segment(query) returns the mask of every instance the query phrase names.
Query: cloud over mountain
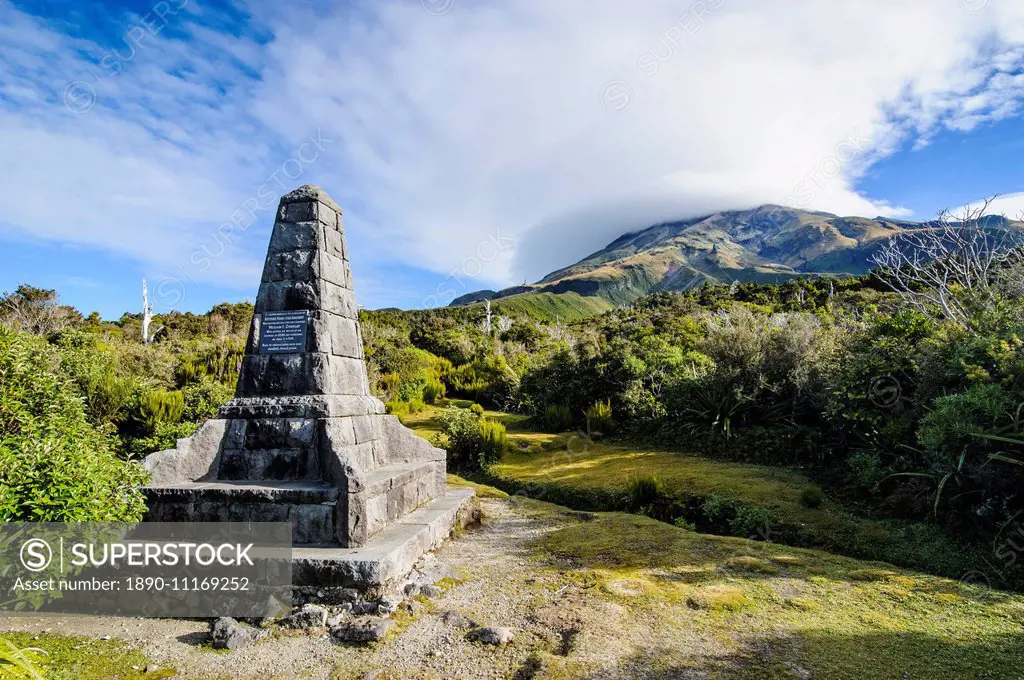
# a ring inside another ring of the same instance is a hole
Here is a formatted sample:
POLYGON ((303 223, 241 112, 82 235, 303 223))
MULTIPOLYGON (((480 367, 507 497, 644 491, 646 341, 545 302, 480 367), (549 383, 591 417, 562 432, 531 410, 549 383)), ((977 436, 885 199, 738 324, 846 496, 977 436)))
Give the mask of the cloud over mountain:
POLYGON ((256 2, 225 8, 168 0, 175 14, 108 17, 105 32, 88 31, 85 18, 42 19, 0 0, 0 151, 6 179, 0 187, 0 228, 10 233, 98 247, 144 262, 156 273, 247 288, 259 268, 271 217, 267 211, 250 211, 251 220, 231 217, 264 187, 319 181, 345 208, 351 243, 371 282, 376 264, 410 264, 447 276, 499 229, 517 241, 470 274, 486 285, 518 284, 600 248, 618 235, 660 221, 767 203, 864 216, 904 214, 900 207, 857 191, 857 181, 876 160, 947 128, 965 130, 1015 114, 1024 92, 1024 4, 1011 2, 908 0, 698 0, 688 7, 664 0, 631 3, 573 0, 358 2, 335 7, 256 2), (327 140, 312 163, 287 164, 302 143, 319 132, 327 140), (192 260, 203 247, 221 253, 202 271, 192 260))

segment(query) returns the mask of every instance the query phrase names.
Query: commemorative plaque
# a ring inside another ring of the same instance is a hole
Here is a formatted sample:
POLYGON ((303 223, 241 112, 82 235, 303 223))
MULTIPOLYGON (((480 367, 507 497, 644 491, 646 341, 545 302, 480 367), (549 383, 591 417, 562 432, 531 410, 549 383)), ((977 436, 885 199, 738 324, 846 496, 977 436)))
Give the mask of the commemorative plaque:
POLYGON ((261 354, 298 353, 305 352, 307 332, 308 314, 305 310, 292 311, 267 312, 262 315, 259 350, 261 354))

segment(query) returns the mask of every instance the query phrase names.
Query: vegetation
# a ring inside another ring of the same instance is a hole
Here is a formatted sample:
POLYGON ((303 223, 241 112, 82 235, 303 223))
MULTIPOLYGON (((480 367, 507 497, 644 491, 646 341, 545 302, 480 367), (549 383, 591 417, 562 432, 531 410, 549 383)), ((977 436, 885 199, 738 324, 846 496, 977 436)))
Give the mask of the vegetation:
MULTIPOLYGON (((927 233, 901 230, 896 248, 880 251, 876 273, 851 278, 793 278, 780 283, 735 283, 653 294, 589 318, 538 310, 514 296, 493 302, 496 323, 486 323, 480 305, 410 312, 387 310, 360 313, 372 388, 394 414, 415 427, 432 418, 436 407, 466 399, 492 410, 485 414, 461 408, 447 410, 429 435, 449 448, 451 468, 540 489, 578 504, 583 493, 598 507, 638 507, 654 517, 721 533, 746 532, 774 512, 776 534, 798 545, 818 545, 951 574, 957 569, 982 570, 993 584, 1024 587, 1020 555, 1013 542, 1024 512, 1024 265, 1006 239, 987 238, 989 224, 977 218, 931 224, 927 233), (622 505, 637 474, 657 475, 662 491, 622 505), (710 466, 710 460, 729 464, 706 480, 684 471, 710 466), (528 421, 533 429, 560 435, 561 447, 547 448, 542 434, 522 432, 528 421), (733 493, 744 478, 750 489, 733 493)), ((7 326, 5 352, 39 354, 31 373, 53 376, 46 395, 17 397, 18 408, 35 415, 38 437, 20 429, 13 435, 69 448, 38 404, 58 403, 61 417, 84 433, 73 441, 118 466, 187 435, 231 395, 252 310, 250 305, 221 305, 204 315, 172 314, 154 320, 161 329, 154 343, 143 343, 137 314, 109 323, 60 305, 52 292, 24 286, 0 299, 0 325, 7 326)))
POLYGON ((82 637, 64 636, 52 634, 0 633, 0 678, 15 680, 109 680, 114 677, 123 680, 160 680, 177 675, 173 669, 164 669, 146 672, 146 668, 152 665, 145 655, 122 642, 108 639, 96 640, 82 637), (4 662, 7 658, 17 659, 21 656, 27 657, 28 663, 4 662), (13 649, 25 653, 19 656, 13 649))
POLYGON ((130 521, 140 519, 145 506, 137 487, 145 481, 147 475, 138 464, 121 460, 111 450, 107 439, 94 424, 88 421, 83 400, 76 395, 69 379, 60 373, 60 352, 40 338, 0 327, 0 521, 130 521))

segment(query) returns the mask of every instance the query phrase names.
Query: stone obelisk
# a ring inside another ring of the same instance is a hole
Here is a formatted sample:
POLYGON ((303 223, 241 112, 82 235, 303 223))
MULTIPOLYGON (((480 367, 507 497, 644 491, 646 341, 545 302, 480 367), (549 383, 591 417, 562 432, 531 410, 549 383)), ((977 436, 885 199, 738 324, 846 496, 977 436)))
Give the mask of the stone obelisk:
POLYGON ((160 521, 291 521, 295 545, 353 548, 367 545, 382 530, 445 495, 445 453, 416 436, 395 418, 385 415, 383 404, 371 395, 342 222, 342 211, 321 188, 307 184, 281 198, 269 246, 235 398, 193 436, 179 441, 176 449, 153 454, 144 461, 154 477, 147 492, 150 503, 148 519, 160 521))

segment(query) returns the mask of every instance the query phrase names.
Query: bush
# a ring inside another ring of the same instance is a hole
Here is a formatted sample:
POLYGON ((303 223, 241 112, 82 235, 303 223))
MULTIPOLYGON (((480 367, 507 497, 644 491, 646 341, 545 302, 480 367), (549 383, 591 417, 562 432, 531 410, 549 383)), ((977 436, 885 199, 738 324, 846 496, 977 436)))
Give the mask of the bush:
POLYGON ((614 421, 612 415, 612 410, 610 400, 595 402, 592 406, 587 409, 586 414, 589 434, 610 434, 614 428, 614 421))
POLYGON ((148 474, 139 464, 118 459, 110 449, 106 439, 86 418, 82 399, 77 395, 72 382, 58 373, 58 353, 44 341, 0 327, 0 521, 62 522, 66 521, 137 522, 145 511, 145 503, 139 488, 148 480, 148 474))
POLYGON ((505 425, 501 423, 485 419, 479 419, 479 427, 482 439, 482 447, 479 461, 482 468, 492 463, 499 461, 509 448, 509 442, 505 425))
POLYGON ((401 420, 405 416, 409 415, 409 403, 396 398, 390 400, 385 404, 386 412, 397 417, 401 420))
POLYGON ((500 459, 508 451, 509 443, 505 426, 500 423, 476 416, 469 410, 450 406, 438 416, 441 426, 442 437, 437 438, 437 445, 447 448, 449 466, 453 469, 483 470, 488 465, 500 459))
POLYGON ((438 419, 443 440, 439 438, 438 445, 447 449, 449 467, 453 469, 466 468, 473 468, 478 461, 480 452, 483 447, 483 442, 478 418, 468 410, 451 406, 438 415, 438 419))
POLYGON ((823 501, 823 493, 821 488, 816 486, 807 486, 802 489, 800 501, 803 506, 810 508, 816 508, 820 507, 823 501))
POLYGON ((148 433, 154 434, 160 424, 172 424, 181 421, 185 410, 184 395, 179 391, 170 392, 159 390, 141 394, 138 400, 138 419, 148 433))
POLYGON ((425 406, 423 399, 418 397, 413 397, 408 402, 408 410, 410 414, 416 414, 421 412, 424 410, 425 406))
POLYGON ((630 510, 637 511, 654 506, 664 499, 665 493, 665 488, 660 478, 653 474, 638 474, 630 478, 627 489, 626 505, 630 510))
POLYGON ((560 433, 571 429, 573 425, 573 421, 571 412, 568 406, 558 405, 551 405, 545 411, 542 420, 544 428, 549 432, 556 433, 560 433))
POLYGON ((446 393, 446 387, 439 379, 431 378, 426 383, 423 388, 423 401, 428 404, 434 404, 440 399, 445 397, 446 393))
POLYGON ((128 441, 125 447, 127 454, 133 458, 141 458, 152 453, 174 448, 178 439, 193 436, 200 424, 193 422, 169 423, 157 423, 156 431, 150 437, 133 438, 128 441))
POLYGON ((192 384, 182 389, 184 404, 183 419, 186 421, 199 422, 215 417, 219 411, 234 395, 234 388, 227 386, 220 382, 207 379, 198 383, 192 384))
POLYGON ((479 417, 483 417, 485 409, 480 404, 474 403, 469 407, 470 412, 479 417))

